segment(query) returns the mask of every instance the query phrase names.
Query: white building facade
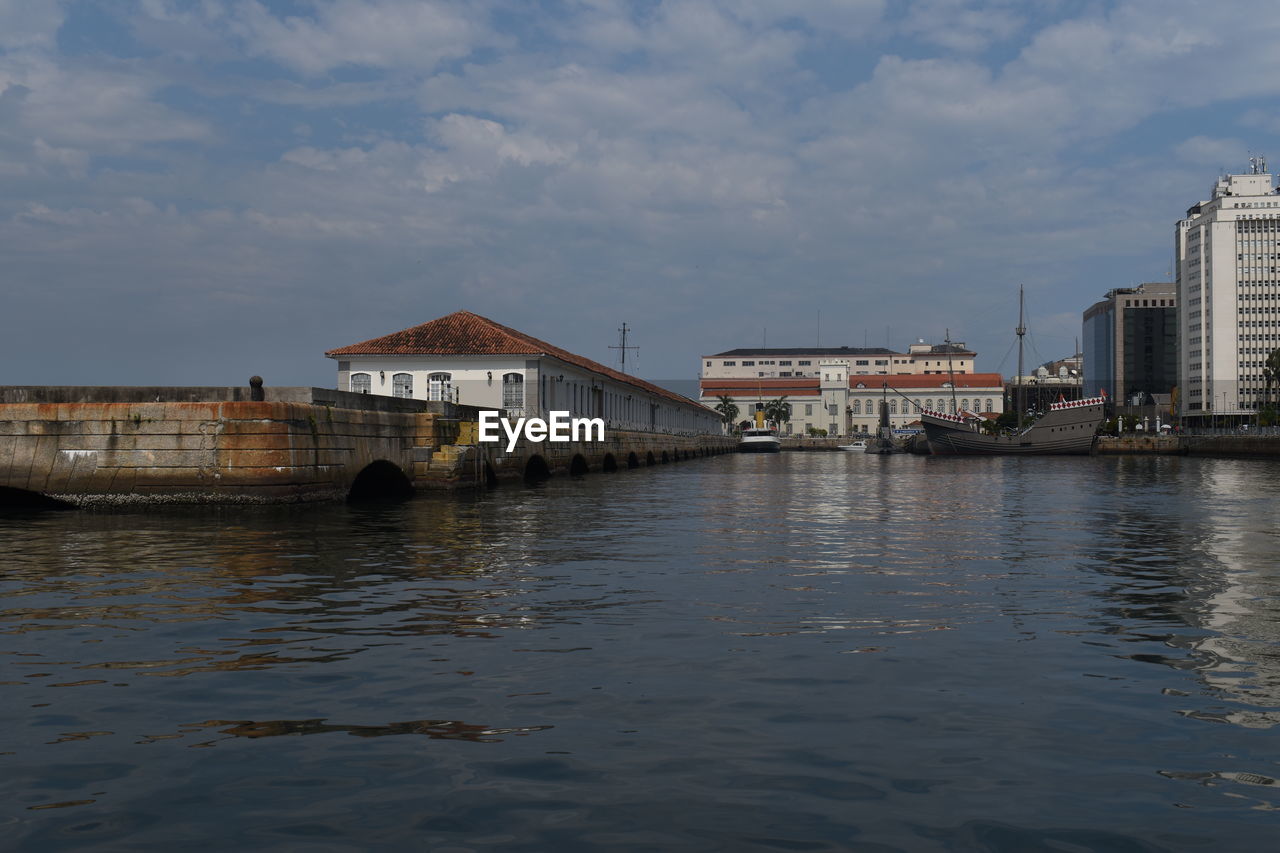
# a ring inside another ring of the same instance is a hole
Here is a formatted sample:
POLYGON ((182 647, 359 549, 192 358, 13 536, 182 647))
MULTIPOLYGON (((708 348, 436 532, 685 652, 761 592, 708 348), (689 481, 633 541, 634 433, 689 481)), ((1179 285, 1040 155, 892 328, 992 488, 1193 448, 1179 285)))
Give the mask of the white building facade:
POLYGON ((851 347, 809 348, 737 349, 702 357, 701 377, 707 379, 820 377, 824 365, 839 361, 845 364, 850 375, 881 375, 964 374, 973 373, 975 354, 961 342, 932 345, 919 340, 902 353, 884 348, 855 348, 851 347))
POLYGON ((626 429, 678 434, 722 434, 721 416, 698 403, 472 313, 461 311, 400 332, 326 352, 338 362, 337 389, 428 401, 447 401, 485 409, 506 410, 508 417, 548 417, 550 411, 568 411, 571 417, 604 418, 607 429, 626 429))
POLYGON ((1268 353, 1280 346, 1280 248, 1276 242, 1280 220, 1280 198, 1261 158, 1254 158, 1250 174, 1223 176, 1213 186, 1212 197, 1191 207, 1175 227, 1176 284, 1179 309, 1179 414, 1192 421, 1207 421, 1218 416, 1239 417, 1251 416, 1263 405, 1266 389, 1261 372, 1268 353))
POLYGON ((749 420, 757 405, 785 396, 792 409, 792 419, 781 427, 783 434, 806 435, 811 428, 824 431, 830 436, 852 436, 872 434, 877 429, 881 402, 888 407, 890 426, 896 429, 907 428, 918 420, 920 409, 948 412, 963 410, 998 415, 1004 411, 1004 384, 1002 375, 993 373, 894 375, 881 376, 850 374, 844 361, 837 360, 819 361, 817 377, 767 378, 704 378, 701 382, 701 399, 704 405, 712 407, 725 395, 739 408, 738 422, 749 420))

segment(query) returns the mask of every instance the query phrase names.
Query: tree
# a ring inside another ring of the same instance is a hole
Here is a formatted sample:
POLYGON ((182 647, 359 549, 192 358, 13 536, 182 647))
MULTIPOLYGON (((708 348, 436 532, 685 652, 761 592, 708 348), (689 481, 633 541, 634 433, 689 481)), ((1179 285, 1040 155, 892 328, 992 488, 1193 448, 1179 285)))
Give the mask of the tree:
POLYGON ((1280 382, 1280 347, 1272 351, 1265 360, 1262 373, 1265 384, 1266 404, 1269 406, 1272 402, 1272 396, 1271 392, 1272 386, 1280 382))
POLYGON ((786 402, 786 397, 784 396, 774 400, 772 400, 765 404, 764 409, 764 415, 767 420, 772 421, 780 426, 790 420, 791 416, 791 405, 786 402))
POLYGON ((727 428, 732 430, 740 410, 729 395, 721 395, 717 397, 718 401, 714 409, 722 415, 722 419, 725 423, 727 428))

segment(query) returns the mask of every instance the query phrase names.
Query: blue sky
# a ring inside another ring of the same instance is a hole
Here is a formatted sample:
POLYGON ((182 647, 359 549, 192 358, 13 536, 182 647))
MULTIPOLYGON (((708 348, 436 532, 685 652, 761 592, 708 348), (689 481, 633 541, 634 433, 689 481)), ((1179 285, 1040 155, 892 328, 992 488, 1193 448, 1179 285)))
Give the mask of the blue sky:
POLYGON ((624 320, 632 328, 644 377, 692 379, 702 354, 767 343, 843 345, 904 346, 917 338, 940 342, 947 329, 979 351, 979 368, 1011 373, 1017 287, 1025 284, 1035 360, 1070 354, 1083 310, 1110 289, 1168 276, 1174 223, 1223 170, 1244 171, 1249 153, 1280 153, 1280 9, 1272 2, 968 2, 957 0, 435 2, 431 0, 114 0, 0 0, 0 338, 7 384, 241 384, 255 372, 272 384, 333 384, 335 366, 322 352, 466 308, 604 362, 624 320))

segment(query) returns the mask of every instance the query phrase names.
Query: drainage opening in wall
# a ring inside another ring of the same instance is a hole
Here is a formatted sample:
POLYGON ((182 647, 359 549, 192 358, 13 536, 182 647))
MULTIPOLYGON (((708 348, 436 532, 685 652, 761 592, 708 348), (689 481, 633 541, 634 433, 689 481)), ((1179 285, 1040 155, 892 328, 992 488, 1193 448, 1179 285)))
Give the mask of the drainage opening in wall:
POLYGON ((351 502, 399 502, 407 500, 413 496, 413 488, 409 479, 397 465, 384 460, 378 460, 365 467, 357 476, 353 482, 347 498, 351 502))

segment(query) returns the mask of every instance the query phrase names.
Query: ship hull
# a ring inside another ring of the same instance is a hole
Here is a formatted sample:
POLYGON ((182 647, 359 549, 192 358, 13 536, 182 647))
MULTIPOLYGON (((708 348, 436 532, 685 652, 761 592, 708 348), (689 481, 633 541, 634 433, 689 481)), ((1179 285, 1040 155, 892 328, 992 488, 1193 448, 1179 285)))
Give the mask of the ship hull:
POLYGON ((1011 435, 990 435, 973 430, 968 425, 926 412, 921 418, 932 453, 936 455, 1088 455, 1092 450, 1097 429, 1105 417, 1105 405, 1100 402, 1090 405, 1071 405, 1052 410, 1023 432, 1011 435))

